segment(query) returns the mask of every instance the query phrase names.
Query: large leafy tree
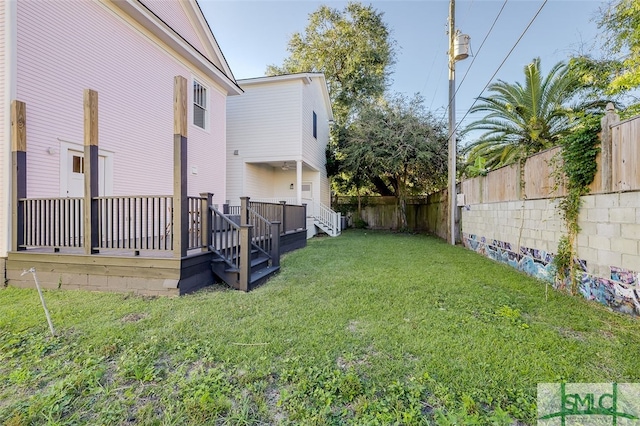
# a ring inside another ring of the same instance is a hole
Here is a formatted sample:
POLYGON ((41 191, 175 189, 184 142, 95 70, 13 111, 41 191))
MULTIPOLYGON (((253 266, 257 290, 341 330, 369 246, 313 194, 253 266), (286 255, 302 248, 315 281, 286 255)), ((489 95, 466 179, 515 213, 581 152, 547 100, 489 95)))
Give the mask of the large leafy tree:
POLYGON ((472 131, 484 131, 479 138, 465 147, 462 152, 467 154, 469 162, 473 163, 479 156, 485 159, 487 168, 493 168, 520 160, 531 154, 556 145, 562 137, 569 133, 573 124, 572 118, 576 112, 603 105, 601 101, 579 102, 579 93, 583 87, 576 73, 571 72, 567 64, 560 62, 553 66, 547 75, 543 76, 540 67, 540 59, 536 58, 524 68, 525 83, 509 83, 499 80, 488 87, 489 96, 478 98, 478 103, 470 109, 470 113, 485 113, 484 117, 471 123, 462 131, 465 135, 472 131))
POLYGON ((389 30, 383 20, 383 13, 377 11, 372 7, 351 1, 342 11, 324 5, 309 15, 309 20, 304 33, 294 33, 288 43, 289 56, 281 66, 270 65, 266 73, 273 75, 301 72, 321 72, 325 74, 329 88, 335 118, 338 125, 344 126, 360 105, 364 104, 382 95, 387 87, 390 70, 395 60, 394 42, 390 36, 389 30))
POLYGON ((413 98, 398 95, 363 106, 357 118, 348 127, 345 132, 346 145, 343 152, 345 156, 342 171, 357 177, 357 182, 362 182, 363 178, 387 188, 387 192, 397 197, 401 215, 401 228, 407 229, 406 199, 409 195, 419 193, 440 187, 446 181, 447 157, 447 136, 445 124, 426 111, 422 97, 416 94, 413 98))
POLYGON ((613 68, 616 72, 610 83, 610 89, 613 93, 620 92, 640 87, 640 0, 621 0, 611 2, 607 8, 601 10, 602 16, 598 23, 600 28, 604 29, 606 34, 606 48, 615 55, 620 55, 619 63, 621 67, 613 68))

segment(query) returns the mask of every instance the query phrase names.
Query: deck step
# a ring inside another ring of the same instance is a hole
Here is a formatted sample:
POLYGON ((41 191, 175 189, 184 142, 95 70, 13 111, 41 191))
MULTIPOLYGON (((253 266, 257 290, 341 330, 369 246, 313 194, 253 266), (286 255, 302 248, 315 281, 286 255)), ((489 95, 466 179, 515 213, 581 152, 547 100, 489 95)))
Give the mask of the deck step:
POLYGON ((280 268, 279 266, 275 267, 271 266, 266 267, 261 269, 251 274, 250 284, 249 289, 251 290, 262 284, 278 272, 279 272, 280 268))

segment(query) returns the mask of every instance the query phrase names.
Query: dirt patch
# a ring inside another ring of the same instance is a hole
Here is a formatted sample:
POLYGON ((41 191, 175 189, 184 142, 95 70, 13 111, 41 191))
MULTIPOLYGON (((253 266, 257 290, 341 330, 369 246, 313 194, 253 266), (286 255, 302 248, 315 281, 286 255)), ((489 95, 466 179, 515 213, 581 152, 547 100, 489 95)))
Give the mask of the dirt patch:
POLYGON ((120 320, 123 322, 137 322, 148 317, 148 314, 144 313, 131 313, 126 315, 120 320))

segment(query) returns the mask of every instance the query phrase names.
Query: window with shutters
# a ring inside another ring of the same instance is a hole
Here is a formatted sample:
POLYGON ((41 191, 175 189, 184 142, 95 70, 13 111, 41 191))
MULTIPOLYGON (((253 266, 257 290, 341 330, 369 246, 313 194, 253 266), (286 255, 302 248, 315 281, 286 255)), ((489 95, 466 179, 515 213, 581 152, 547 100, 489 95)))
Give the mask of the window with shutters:
POLYGON ((193 82, 193 124, 203 129, 207 129, 207 89, 201 84, 195 80, 193 82))

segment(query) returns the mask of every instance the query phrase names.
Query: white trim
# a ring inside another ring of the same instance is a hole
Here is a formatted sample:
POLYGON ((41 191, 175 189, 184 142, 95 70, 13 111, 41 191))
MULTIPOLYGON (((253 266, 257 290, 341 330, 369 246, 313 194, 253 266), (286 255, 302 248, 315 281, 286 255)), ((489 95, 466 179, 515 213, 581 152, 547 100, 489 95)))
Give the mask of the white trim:
POLYGON ((323 73, 297 73, 293 74, 290 74, 243 79, 236 80, 242 89, 246 86, 274 83, 297 80, 302 80, 305 85, 311 84, 313 79, 318 79, 320 83, 322 95, 323 98, 328 120, 333 120, 334 118, 332 110, 331 102, 326 79, 323 73))
POLYGON ((192 74, 191 76, 190 95, 190 107, 188 113, 188 118, 190 116, 190 125, 194 128, 210 133, 211 129, 211 115, 213 111, 211 104, 211 87, 202 81, 204 80, 192 74), (195 117, 194 108, 195 104, 194 93, 194 83, 199 84, 205 91, 205 103, 204 128, 199 126, 194 123, 195 117))
MULTIPOLYGON (((61 197, 67 197, 68 175, 68 151, 75 151, 84 152, 84 145, 82 144, 71 142, 58 138, 59 143, 59 147, 60 169, 59 167, 60 185, 59 192, 61 197)), ((113 195, 113 184, 114 152, 101 149, 99 149, 99 156, 105 158, 104 163, 105 167, 104 174, 104 196, 109 196, 113 195)))
POLYGON ((11 249, 12 233, 12 200, 13 196, 11 191, 12 185, 12 160, 11 133, 11 122, 10 113, 12 100, 16 98, 17 84, 17 0, 3 1, 4 13, 4 92, 0 94, 1 101, 0 106, 5 112, 3 133, 2 138, 5 142, 4 148, 5 148, 3 161, 4 165, 2 172, 2 181, 5 185, 4 192, 6 196, 3 215, 5 219, 4 227, 5 235, 5 240, 0 247, 0 257, 7 257, 7 252, 11 249))
MULTIPOLYGON (((220 69, 212 63, 201 53, 182 39, 170 28, 156 16, 145 7, 135 0, 115 0, 114 3, 132 18, 165 43, 183 57, 191 62, 197 69, 227 90, 228 95, 238 95, 242 93, 242 89, 237 84, 233 76, 226 75, 224 71, 220 69)), ((222 62, 226 62, 224 59, 218 58, 222 62)))

